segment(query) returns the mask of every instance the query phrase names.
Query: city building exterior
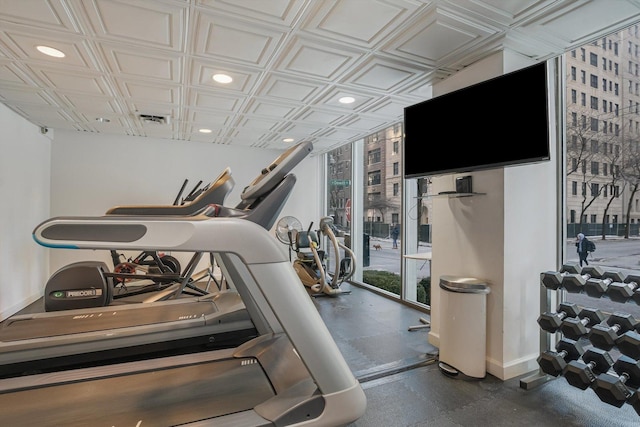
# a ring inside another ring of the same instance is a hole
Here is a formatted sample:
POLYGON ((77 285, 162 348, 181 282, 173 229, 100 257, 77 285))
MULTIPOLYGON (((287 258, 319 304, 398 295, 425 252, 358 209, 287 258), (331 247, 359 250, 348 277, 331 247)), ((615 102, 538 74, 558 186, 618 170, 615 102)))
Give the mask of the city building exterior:
POLYGON ((581 231, 591 235, 637 235, 637 227, 640 216, 638 185, 640 181, 640 155, 638 148, 640 133, 639 105, 640 101, 639 57, 640 53, 639 26, 635 25, 622 31, 607 36, 566 53, 566 179, 566 203, 567 233, 570 237, 581 231))

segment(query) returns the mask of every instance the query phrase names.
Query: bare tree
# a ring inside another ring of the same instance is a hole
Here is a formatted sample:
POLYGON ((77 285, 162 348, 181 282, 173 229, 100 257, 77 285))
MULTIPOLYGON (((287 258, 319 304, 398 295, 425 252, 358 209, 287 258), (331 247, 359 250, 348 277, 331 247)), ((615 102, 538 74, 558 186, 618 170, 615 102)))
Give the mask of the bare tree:
POLYGON ((598 136, 600 136, 597 125, 594 127, 588 118, 588 114, 581 114, 577 111, 572 111, 568 126, 567 159, 567 176, 573 176, 581 187, 579 190, 582 197, 579 219, 579 224, 582 226, 585 213, 590 206, 595 202, 602 192, 604 187, 600 186, 595 182, 596 176, 591 169, 592 162, 598 160, 599 146, 598 136))
POLYGON ((606 226, 609 210, 612 204, 619 196, 626 186, 626 182, 623 174, 620 169, 620 165, 622 164, 625 157, 625 152, 624 148, 620 142, 620 138, 613 133, 606 133, 602 132, 601 137, 603 168, 607 168, 602 172, 609 171, 604 175, 608 178, 602 183, 604 196, 608 198, 602 216, 602 224, 601 239, 606 240, 606 226))
POLYGON ((623 164, 623 169, 621 174, 630 187, 630 194, 627 201, 625 223, 625 232, 624 237, 628 240, 630 231, 630 215, 634 198, 640 187, 640 144, 637 137, 625 140, 624 149, 625 156, 623 164))
POLYGON ((372 210, 380 212, 382 220, 385 221, 385 214, 388 209, 396 210, 399 208, 398 204, 392 202, 387 199, 378 197, 372 197, 370 196, 365 199, 364 208, 366 210, 372 210))

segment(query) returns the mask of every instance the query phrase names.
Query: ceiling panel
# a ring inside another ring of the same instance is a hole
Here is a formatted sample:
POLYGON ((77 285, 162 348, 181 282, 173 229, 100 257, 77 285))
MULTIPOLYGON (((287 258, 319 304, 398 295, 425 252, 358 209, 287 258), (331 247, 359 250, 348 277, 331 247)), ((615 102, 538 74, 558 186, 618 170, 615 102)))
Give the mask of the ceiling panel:
POLYGON ((551 0, 268 0, 0 0, 0 101, 37 126, 93 133, 144 136, 165 139, 285 150, 284 138, 313 141, 316 154, 356 140, 403 119, 403 108, 431 97, 433 85, 492 53, 505 49, 542 61, 640 20, 640 0, 555 1, 551 0), (43 44, 64 51, 65 58, 47 57, 34 48, 43 44), (211 79, 217 73, 227 73, 234 81, 224 85, 211 79), (348 96, 356 100, 351 104, 341 104, 339 99, 348 96), (158 117, 143 120, 140 113, 158 117))

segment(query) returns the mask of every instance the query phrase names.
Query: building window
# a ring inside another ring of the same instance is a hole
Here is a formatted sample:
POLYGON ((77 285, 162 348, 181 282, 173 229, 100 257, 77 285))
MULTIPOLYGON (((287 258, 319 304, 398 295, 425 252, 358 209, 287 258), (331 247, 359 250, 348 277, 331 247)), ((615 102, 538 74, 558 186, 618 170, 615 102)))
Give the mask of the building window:
POLYGON ((590 53, 590 65, 595 66, 599 65, 597 64, 598 58, 597 54, 593 53, 590 53))
POLYGON ((394 162, 392 166, 393 168, 393 175, 399 175, 399 164, 398 162, 394 162))
POLYGON ((590 222, 594 224, 597 223, 597 215, 593 214, 590 217, 590 222))
POLYGON ((594 161, 592 162, 591 163, 591 174, 594 175, 599 175, 599 162, 594 161))
POLYGON ((575 181, 572 181, 572 194, 573 196, 577 196, 577 184, 579 184, 575 181))
POLYGON ((393 186, 393 196, 398 196, 399 194, 399 185, 398 183, 394 183, 393 186))
POLYGON ((597 97, 593 96, 591 96, 590 99, 590 103, 591 109, 596 110, 598 110, 599 106, 599 101, 597 97))
POLYGON ((594 117, 590 118, 590 129, 595 132, 597 132, 599 129, 599 122, 597 118, 592 118, 594 117))
POLYGON ((368 175, 367 184, 370 186, 375 185, 379 185, 381 182, 381 175, 380 171, 372 171, 374 172, 369 172, 368 175))
POLYGON ((599 184, 597 183, 591 183, 591 197, 597 197, 599 193, 599 184))
POLYGON ((590 86, 593 88, 598 88, 598 76, 596 75, 591 74, 590 77, 590 86))
POLYGON ((379 163, 381 160, 381 150, 382 149, 378 148, 368 152, 368 165, 379 163))
POLYGON ((398 141, 394 141, 393 144, 392 153, 394 154, 398 154, 399 152, 399 143, 398 141))

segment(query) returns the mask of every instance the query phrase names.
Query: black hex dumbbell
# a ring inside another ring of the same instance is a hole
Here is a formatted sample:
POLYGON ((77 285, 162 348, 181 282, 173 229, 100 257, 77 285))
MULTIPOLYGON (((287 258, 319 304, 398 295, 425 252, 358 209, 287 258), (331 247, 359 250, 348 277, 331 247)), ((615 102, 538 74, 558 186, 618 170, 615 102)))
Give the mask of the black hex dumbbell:
POLYGON ((592 386, 599 398, 604 402, 617 407, 622 407, 627 400, 632 396, 632 392, 629 388, 637 389, 640 385, 640 362, 622 354, 616 361, 613 366, 614 371, 619 375, 617 376, 607 373, 603 373, 598 375, 592 386))
POLYGON ((635 289, 633 294, 632 299, 636 304, 640 305, 640 287, 639 287, 635 289))
POLYGON ((584 352, 583 348, 577 341, 566 338, 562 338, 558 343, 555 351, 549 350, 545 351, 538 357, 537 361, 543 372, 556 377, 562 374, 567 365, 567 362, 579 359, 584 352))
POLYGON ((600 298, 606 294, 608 289, 611 284, 618 282, 622 282, 626 279, 626 275, 624 273, 616 271, 607 271, 603 273, 602 278, 589 278, 584 286, 584 290, 587 295, 594 298, 600 298))
POLYGON ((578 360, 570 361, 567 365, 564 372, 564 377, 570 385, 585 390, 594 383, 598 374, 608 371, 615 363, 609 353, 601 349, 595 348, 589 348, 584 353, 582 357, 582 361, 578 360))
POLYGON ((640 389, 639 389, 635 391, 634 391, 627 401, 634 409, 639 416, 640 414, 640 389))
POLYGON ((606 320, 606 324, 594 325, 588 333, 588 340, 595 346, 605 350, 609 350, 616 346, 617 341, 625 332, 633 330, 639 323, 628 313, 615 312, 606 320))
POLYGON ((628 331, 622 334, 616 341, 616 345, 618 350, 623 354, 634 359, 640 359, 640 334, 634 330, 632 331, 628 331))
POLYGON ((560 288, 562 283, 562 278, 569 274, 581 274, 581 268, 576 264, 564 264, 560 270, 561 271, 549 271, 541 273, 540 278, 541 284, 548 289, 552 290, 556 290, 560 288))
POLYGON ((580 274, 570 274, 563 276, 562 280, 561 285, 567 292, 574 293, 579 293, 583 291, 585 286, 588 279, 593 278, 602 278, 604 271, 602 267, 598 266, 586 266, 582 268, 582 269, 580 274))
POLYGON ((563 320, 568 317, 574 317, 578 316, 579 308, 576 304, 563 302, 559 306, 557 312, 554 313, 546 312, 540 315, 537 321, 541 328, 547 332, 554 333, 560 328, 563 320))
POLYGON ((593 308, 583 308, 577 317, 572 317, 564 319, 561 324, 560 329, 564 336, 574 340, 577 340, 588 333, 591 328, 605 320, 605 316, 599 309, 593 308))
POLYGON ((610 285, 607 291, 607 294, 612 301, 616 302, 625 303, 632 299, 634 293, 640 285, 640 276, 636 275, 628 275, 624 281, 619 281, 610 285))

